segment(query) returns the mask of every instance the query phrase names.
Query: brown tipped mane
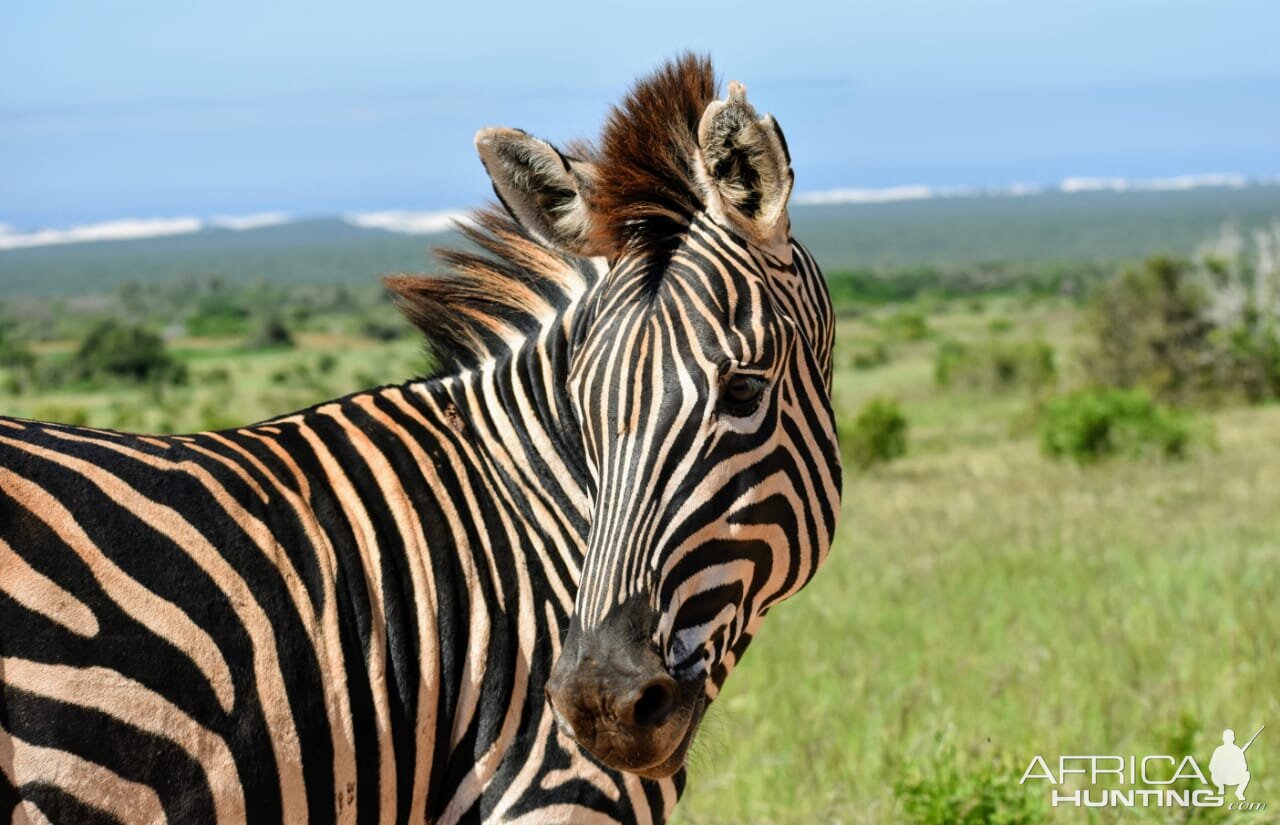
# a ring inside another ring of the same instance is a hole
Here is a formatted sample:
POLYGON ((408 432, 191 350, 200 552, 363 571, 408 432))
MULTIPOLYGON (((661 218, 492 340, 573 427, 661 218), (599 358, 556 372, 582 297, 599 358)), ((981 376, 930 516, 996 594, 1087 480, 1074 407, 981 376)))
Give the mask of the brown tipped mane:
MULTIPOLYGON (((447 249, 437 253, 447 272, 436 276, 396 275, 384 279, 407 318, 426 335, 440 371, 475 367, 535 333, 568 304, 594 276, 594 268, 584 260, 551 249, 534 238, 505 211, 492 207, 474 212, 471 224, 458 227, 473 249, 447 249)), ((598 249, 612 250, 610 257, 658 251, 682 233, 693 215, 705 207, 695 166, 699 162, 698 125, 708 105, 716 98, 716 80, 709 58, 686 54, 639 82, 607 118, 598 150, 583 142, 570 143, 570 154, 592 161, 600 171, 594 188, 586 194, 592 215, 591 231, 598 249)))
POLYGON ((406 317, 426 335, 437 373, 460 368, 473 368, 511 348, 512 341, 534 336, 547 320, 566 308, 587 281, 580 261, 539 244, 502 209, 490 207, 474 212, 470 224, 458 224, 457 229, 474 247, 437 250, 436 255, 447 268, 441 275, 396 275, 383 278, 406 317))
POLYGON ((637 84, 620 105, 613 108, 604 128, 599 157, 600 179, 591 200, 598 242, 605 248, 628 252, 652 250, 680 233, 689 218, 705 206, 694 165, 699 162, 698 125, 708 105, 716 99, 716 78, 709 58, 686 54, 637 84))

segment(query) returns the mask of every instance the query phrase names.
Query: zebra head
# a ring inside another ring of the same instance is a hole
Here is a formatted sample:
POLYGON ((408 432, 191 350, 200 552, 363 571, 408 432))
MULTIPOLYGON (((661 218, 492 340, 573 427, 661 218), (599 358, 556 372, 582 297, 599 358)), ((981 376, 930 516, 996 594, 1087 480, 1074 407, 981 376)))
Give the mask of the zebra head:
POLYGON ((793 179, 785 138, 771 116, 758 117, 739 83, 718 100, 709 62, 687 56, 639 84, 609 119, 600 147, 568 154, 515 129, 487 129, 476 143, 500 199, 514 218, 544 246, 591 261, 597 275, 566 321, 569 327, 569 403, 576 416, 593 514, 572 620, 546 690, 560 728, 608 766, 657 779, 679 771, 705 708, 741 656, 767 610, 805 585, 827 555, 839 502, 840 464, 830 400, 833 317, 825 282, 809 253, 790 236, 787 206, 793 179))

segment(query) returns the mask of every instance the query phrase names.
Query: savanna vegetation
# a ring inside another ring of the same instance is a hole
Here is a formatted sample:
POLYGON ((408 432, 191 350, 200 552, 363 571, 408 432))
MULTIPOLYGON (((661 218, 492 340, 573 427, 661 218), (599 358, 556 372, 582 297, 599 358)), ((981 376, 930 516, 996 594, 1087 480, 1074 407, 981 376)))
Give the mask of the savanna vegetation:
MULTIPOLYGON (((1051 261, 1011 257, 1002 263, 890 264, 828 271, 839 314, 834 397, 847 467, 842 522, 829 563, 803 594, 776 609, 713 708, 692 754, 689 790, 676 818, 682 823, 1000 823, 1158 821, 1269 823, 1280 807, 1280 733, 1268 729, 1249 752, 1250 798, 1268 802, 1269 811, 1241 813, 1051 809, 1044 785, 1019 786, 1018 779, 1036 754, 1193 754, 1205 765, 1224 728, 1280 724, 1280 614, 1274 609, 1280 586, 1280 233, 1227 232, 1169 256, 1103 254, 1051 261)), ((97 293, 13 296, 0 314, 0 413, 135 430, 173 432, 233 426, 373 385, 406 380, 428 366, 421 345, 374 284, 242 280, 203 274, 120 282, 97 293)))
MULTIPOLYGON (((1255 729, 1280 714, 1280 660, 1270 651, 1280 639, 1274 596, 1280 586, 1280 410, 1274 388, 1278 232, 1208 244, 1194 256, 1120 264, 1078 297, 1033 290, 841 303, 835 391, 847 471, 841 528, 829 564, 801 596, 776 609, 713 710, 696 752, 681 822, 894 823, 1188 822, 1276 822, 1274 781, 1250 787, 1250 799, 1268 801, 1268 811, 1051 808, 1046 783, 1018 784, 1032 757, 1068 754, 1192 754, 1205 766, 1225 726, 1255 729), (905 417, 906 451, 899 451, 894 413, 905 417), (867 443, 894 443, 869 462, 867 443)), ((1247 754, 1255 778, 1280 770, 1280 745, 1259 740, 1247 754)))

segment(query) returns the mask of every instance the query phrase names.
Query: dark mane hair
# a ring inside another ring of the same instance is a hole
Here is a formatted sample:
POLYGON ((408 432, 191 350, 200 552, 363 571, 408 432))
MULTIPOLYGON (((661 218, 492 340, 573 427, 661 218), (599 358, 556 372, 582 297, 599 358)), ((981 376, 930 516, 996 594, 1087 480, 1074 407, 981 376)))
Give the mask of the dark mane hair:
POLYGON ((552 317, 565 309, 584 283, 588 274, 583 262, 548 248, 535 240, 501 208, 494 206, 475 211, 468 222, 456 224, 456 228, 473 246, 469 248, 448 248, 435 251, 446 272, 436 275, 397 274, 383 278, 407 319, 426 335, 436 374, 460 368, 473 368, 511 348, 511 342, 532 336, 552 317))
MULTIPOLYGON (((408 319, 426 335, 439 371, 474 367, 510 349, 512 342, 533 335, 572 300, 577 291, 594 277, 594 270, 584 261, 544 246, 499 207, 489 206, 474 213, 470 221, 457 227, 474 248, 441 250, 436 253, 446 271, 437 275, 393 275, 384 279, 408 319)), ((589 197, 597 246, 621 252, 654 252, 681 234, 689 218, 704 206, 695 166, 699 157, 697 129, 706 107, 716 98, 716 81, 709 57, 685 54, 636 84, 624 100, 609 113, 598 148, 577 141, 569 146, 572 154, 596 163, 600 175, 589 197)))
POLYGON ((708 105, 715 100, 717 83, 709 57, 685 54, 636 84, 621 104, 613 108, 605 124, 597 161, 601 175, 591 202, 597 222, 595 229, 604 248, 632 251, 650 250, 680 233, 689 217, 705 206, 694 165, 699 162, 698 125, 708 105))

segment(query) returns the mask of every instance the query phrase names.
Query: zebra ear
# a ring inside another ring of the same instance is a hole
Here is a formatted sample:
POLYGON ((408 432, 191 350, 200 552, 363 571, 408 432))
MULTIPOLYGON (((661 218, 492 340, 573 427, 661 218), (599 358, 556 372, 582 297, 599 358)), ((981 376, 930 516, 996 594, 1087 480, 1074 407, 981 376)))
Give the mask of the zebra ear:
POLYGON ((512 217, 537 239, 550 247, 576 255, 586 257, 600 254, 592 240, 592 223, 588 198, 594 186, 597 172, 593 163, 562 154, 550 144, 520 130, 508 128, 487 128, 479 131, 475 139, 476 148, 492 182, 495 193, 512 217))
POLYGON ((745 86, 735 81, 730 83, 727 99, 709 104, 700 121, 698 135, 702 164, 701 170, 710 205, 733 223, 748 231, 762 244, 769 245, 786 242, 789 229, 786 208, 794 180, 785 139, 772 116, 759 117, 747 100, 745 86))

